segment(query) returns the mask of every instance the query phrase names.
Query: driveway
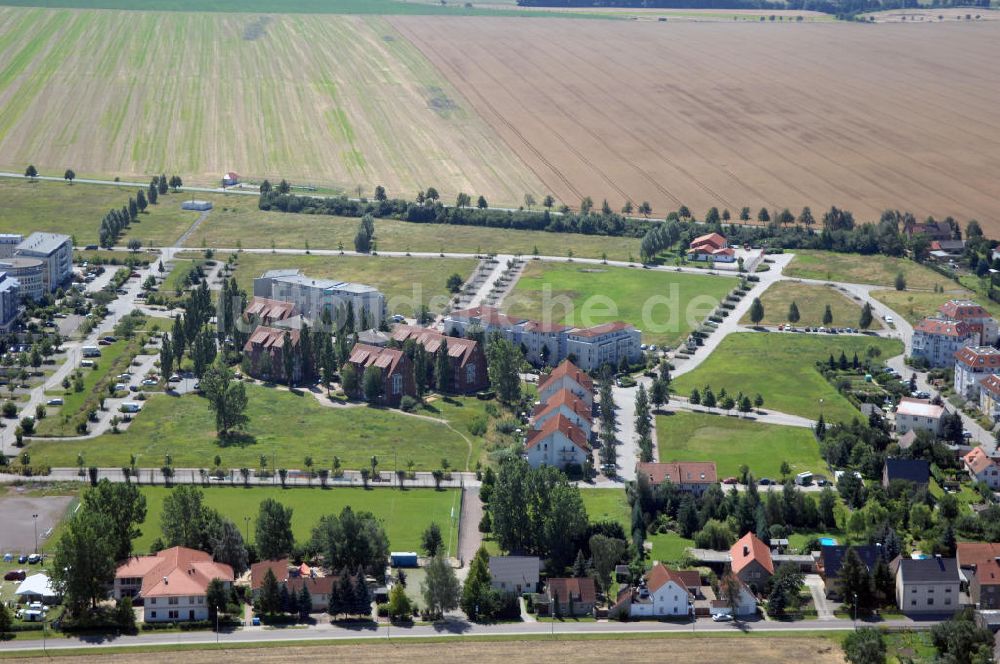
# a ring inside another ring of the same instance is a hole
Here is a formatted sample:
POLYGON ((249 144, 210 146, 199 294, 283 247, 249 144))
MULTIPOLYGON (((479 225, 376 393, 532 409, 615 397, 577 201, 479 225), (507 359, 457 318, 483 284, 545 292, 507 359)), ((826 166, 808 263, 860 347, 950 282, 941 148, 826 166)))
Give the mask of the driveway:
POLYGON ((818 620, 835 620, 833 604, 827 600, 825 593, 825 588, 822 578, 816 574, 805 574, 805 584, 810 590, 817 613, 818 620))

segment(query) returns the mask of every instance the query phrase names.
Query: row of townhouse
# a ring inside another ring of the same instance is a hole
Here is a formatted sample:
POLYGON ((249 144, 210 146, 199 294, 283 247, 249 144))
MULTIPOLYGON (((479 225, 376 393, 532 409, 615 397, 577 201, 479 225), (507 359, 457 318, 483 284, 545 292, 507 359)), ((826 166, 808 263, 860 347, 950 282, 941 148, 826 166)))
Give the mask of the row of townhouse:
POLYGON ((958 352, 965 347, 983 347, 996 345, 999 333, 997 321, 981 306, 969 300, 950 300, 940 306, 934 316, 923 319, 914 328, 912 344, 912 357, 925 359, 932 367, 946 367, 952 365, 958 352))
POLYGON ((556 365, 567 359, 585 371, 594 371, 606 364, 616 367, 623 359, 633 364, 641 358, 641 333, 633 325, 619 321, 583 328, 513 317, 503 313, 494 307, 484 305, 450 313, 443 319, 444 331, 453 336, 471 336, 480 333, 488 337, 496 332, 521 347, 527 361, 537 366, 556 365))
POLYGON ((592 459, 591 439, 593 426, 593 381, 587 374, 567 359, 539 381, 539 400, 531 414, 532 429, 525 440, 525 455, 529 464, 535 468, 545 465, 566 469, 573 467, 583 469, 592 459))

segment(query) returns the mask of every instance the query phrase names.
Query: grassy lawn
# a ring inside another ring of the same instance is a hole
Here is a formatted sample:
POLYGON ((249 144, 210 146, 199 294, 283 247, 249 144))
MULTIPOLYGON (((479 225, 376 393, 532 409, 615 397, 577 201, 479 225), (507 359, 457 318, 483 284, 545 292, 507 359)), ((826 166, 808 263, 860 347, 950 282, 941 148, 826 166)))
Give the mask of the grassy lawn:
POLYGON ((893 287, 896 274, 903 272, 908 288, 932 290, 935 285, 940 285, 946 289, 954 287, 954 282, 928 268, 909 260, 878 255, 869 255, 847 254, 815 250, 796 250, 794 259, 784 270, 785 276, 853 283, 863 283, 893 287))
MULTIPOLYGON (((6 233, 20 233, 26 235, 34 231, 43 231, 63 233, 73 236, 76 245, 97 244, 101 219, 111 209, 127 205, 129 197, 137 194, 132 188, 39 181, 33 182, 2 178, 0 182, 0 227, 6 233)), ((198 213, 180 210, 183 195, 172 194, 159 198, 159 205, 151 205, 120 241, 123 246, 129 238, 137 238, 146 246, 162 246, 172 244, 198 218, 198 213)))
POLYGON ((694 540, 685 538, 679 534, 674 532, 670 532, 652 535, 647 535, 647 540, 652 543, 651 559, 660 561, 667 564, 677 564, 685 558, 686 553, 686 549, 694 546, 694 540))
POLYGON ((583 489, 581 494, 590 522, 610 521, 620 523, 628 536, 630 532, 631 514, 625 491, 621 489, 583 489))
POLYGON ((75 392, 70 378, 71 386, 65 390, 61 388, 47 393, 51 397, 61 397, 64 401, 63 406, 46 406, 47 417, 37 423, 35 436, 71 436, 78 435, 75 429, 78 418, 91 408, 97 408, 101 397, 109 396, 106 385, 116 382, 115 377, 128 370, 133 359, 141 349, 139 336, 131 340, 121 339, 108 346, 101 346, 101 358, 93 358, 95 366, 91 368, 81 367, 84 389, 80 392, 75 392))
POLYGON ((660 461, 716 461, 719 477, 736 476, 742 463, 748 465, 755 477, 779 478, 781 461, 788 461, 793 473, 806 471, 821 472, 827 467, 819 455, 818 446, 811 431, 804 428, 773 425, 730 417, 681 411, 669 416, 657 416, 656 428, 660 461))
MULTIPOLYGON (((537 249, 540 255, 565 256, 571 248, 576 256, 598 258, 606 253, 609 260, 628 260, 630 255, 639 256, 639 239, 442 224, 418 224, 388 219, 375 219, 377 249, 384 251, 442 252, 478 253, 483 252, 500 252, 530 255, 537 249)), ((304 248, 307 242, 311 249, 339 249, 352 250, 359 220, 355 218, 262 211, 258 209, 256 197, 234 195, 224 198, 186 243, 188 247, 266 248, 304 248), (254 229, 252 238, 247 237, 246 230, 249 226, 254 229)))
POLYGON ((943 293, 887 290, 872 290, 873 297, 892 309, 912 324, 937 312, 939 306, 952 299, 970 299, 980 304, 996 317, 1000 315, 1000 305, 985 297, 981 297, 972 292, 961 289, 954 289, 943 293))
MULTIPOLYGON (((159 290, 167 295, 172 295, 179 291, 185 290, 188 286, 185 281, 192 268, 201 266, 207 273, 207 261, 203 259, 175 258, 171 262, 172 268, 160 286, 159 290)), ((253 293, 252 289, 248 292, 253 293)))
POLYGON ((642 331, 644 342, 673 345, 683 338, 714 310, 720 300, 737 285, 736 280, 726 277, 565 263, 530 262, 527 266, 515 289, 504 301, 505 310, 514 315, 577 326, 588 326, 621 319, 633 324, 642 331))
MULTIPOLYGON (((383 521, 392 550, 419 551, 421 533, 431 521, 437 522, 454 553, 457 531, 450 523, 451 510, 454 505, 457 515, 459 498, 457 490, 416 489, 404 491, 384 489, 368 490, 342 487, 323 490, 303 488, 288 489, 255 487, 249 488, 210 487, 204 489, 205 503, 237 524, 246 537, 244 516, 251 516, 249 535, 251 543, 254 539, 254 524, 260 502, 268 498, 272 498, 293 509, 292 528, 296 541, 303 542, 310 537, 313 528, 322 516, 340 512, 343 507, 350 506, 357 511, 370 511, 383 521)), ((171 490, 163 487, 143 487, 143 492, 147 500, 147 519, 141 527, 143 534, 134 541, 136 551, 146 551, 154 539, 161 535, 160 523, 164 500, 171 490)))
POLYGON ((426 304, 434 311, 440 311, 451 300, 445 285, 447 277, 456 272, 466 280, 478 263, 473 259, 396 257, 322 256, 304 255, 254 254, 240 253, 235 273, 239 285, 249 293, 253 293, 253 279, 270 269, 285 268, 299 268, 309 277, 336 279, 364 283, 378 287, 386 297, 388 312, 412 316, 421 303, 426 304))
MULTIPOLYGON (((830 305, 834 326, 857 327, 860 318, 861 306, 831 286, 797 283, 790 281, 777 281, 766 290, 761 298, 765 313, 762 325, 776 325, 788 323, 787 317, 790 305, 794 300, 800 313, 800 319, 796 325, 801 326, 821 326, 826 305, 830 305)), ((752 324, 748 313, 740 322, 744 324, 752 324)), ((872 329, 882 328, 881 324, 876 320, 872 329)))
POLYGON ((303 469, 305 456, 312 455, 316 468, 331 468, 334 455, 340 458, 344 468, 361 468, 367 466, 372 455, 379 456, 382 471, 392 472, 394 453, 401 469, 412 459, 417 470, 436 470, 445 457, 454 469, 462 469, 478 460, 482 451, 478 440, 459 427, 452 429, 445 424, 392 411, 365 407, 326 407, 309 393, 294 395, 285 390, 247 385, 250 421, 246 439, 223 446, 216 437, 214 422, 206 401, 195 394, 177 397, 160 394, 151 396, 129 429, 120 435, 107 434, 91 440, 71 442, 41 441, 31 444, 32 461, 58 467, 75 466, 78 452, 83 454, 87 465, 119 467, 128 462, 130 454, 137 454, 139 467, 159 467, 168 453, 177 467, 210 468, 217 453, 225 468, 258 467, 261 454, 276 468, 303 469))
POLYGON ((714 353, 695 370, 677 378, 672 386, 676 393, 687 396, 694 387, 700 389, 709 384, 716 392, 723 387, 730 393, 741 391, 749 395, 759 393, 765 398, 764 408, 815 419, 819 415, 822 398, 822 411, 827 421, 842 421, 861 416, 859 412, 815 370, 814 361, 827 359, 831 353, 837 358, 842 350, 850 359, 856 351, 861 358, 870 346, 881 349, 883 359, 900 354, 903 349, 901 342, 872 336, 835 336, 780 333, 748 333, 733 333, 724 339, 714 353))

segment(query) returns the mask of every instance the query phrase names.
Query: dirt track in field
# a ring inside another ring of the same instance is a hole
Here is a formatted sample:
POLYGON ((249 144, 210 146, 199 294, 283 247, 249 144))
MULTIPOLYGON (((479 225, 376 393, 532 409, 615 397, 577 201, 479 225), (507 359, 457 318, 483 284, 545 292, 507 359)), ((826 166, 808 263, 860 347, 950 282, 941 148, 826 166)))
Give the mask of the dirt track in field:
POLYGON ((684 204, 701 214, 710 206, 788 208, 841 206, 868 220, 888 207, 961 219, 976 218, 1000 233, 1000 70, 986 64, 1000 60, 1000 22, 879 26, 847 24, 685 24, 572 20, 394 17, 390 21, 440 69, 558 198, 574 206, 585 195, 620 206, 624 200, 649 200, 660 213, 684 204))
POLYGON ((844 660, 838 647, 823 639, 783 638, 730 638, 726 639, 701 639, 697 648, 689 639, 560 641, 555 642, 535 641, 470 642, 407 644, 404 639, 393 644, 371 643, 356 645, 201 651, 195 651, 70 657, 50 656, 47 661, 58 664, 116 664, 141 660, 147 664, 173 664, 180 657, 188 664, 216 664, 222 661, 252 661, 264 664, 298 664, 303 661, 364 661, 385 664, 411 664, 467 661, 482 664, 535 664, 553 661, 572 661, 579 664, 605 664, 609 662, 637 662, 668 661, 672 664, 705 664, 740 661, 747 664, 801 661, 813 664, 842 664, 844 660))

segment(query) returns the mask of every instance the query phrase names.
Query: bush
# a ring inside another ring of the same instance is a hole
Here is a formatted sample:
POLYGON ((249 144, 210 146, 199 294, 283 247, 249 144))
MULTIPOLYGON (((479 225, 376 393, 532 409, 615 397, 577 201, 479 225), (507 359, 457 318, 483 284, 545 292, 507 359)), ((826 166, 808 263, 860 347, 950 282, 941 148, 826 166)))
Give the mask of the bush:
POLYGON ((401 400, 400 405, 400 409, 405 412, 411 412, 415 410, 419 402, 415 398, 408 395, 404 395, 401 400))
POLYGON ((17 409, 16 404, 12 401, 6 401, 3 405, 3 409, 2 411, 3 417, 10 419, 16 418, 17 414, 17 409))

